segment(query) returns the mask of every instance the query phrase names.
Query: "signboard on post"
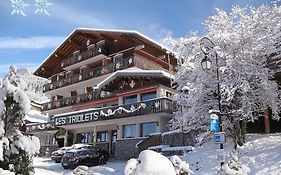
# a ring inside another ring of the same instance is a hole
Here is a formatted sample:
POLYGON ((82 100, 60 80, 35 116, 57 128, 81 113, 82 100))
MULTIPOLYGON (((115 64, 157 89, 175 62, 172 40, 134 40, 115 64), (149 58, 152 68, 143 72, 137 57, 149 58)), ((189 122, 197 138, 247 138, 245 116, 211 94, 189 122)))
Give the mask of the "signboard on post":
POLYGON ((217 132, 219 133, 215 133, 214 138, 213 138, 215 143, 220 144, 224 144, 225 142, 225 133, 223 132, 217 132))
POLYGON ((210 115, 210 128, 211 132, 218 132, 222 131, 220 129, 220 122, 219 115, 220 115, 219 111, 213 110, 211 110, 209 111, 210 115))

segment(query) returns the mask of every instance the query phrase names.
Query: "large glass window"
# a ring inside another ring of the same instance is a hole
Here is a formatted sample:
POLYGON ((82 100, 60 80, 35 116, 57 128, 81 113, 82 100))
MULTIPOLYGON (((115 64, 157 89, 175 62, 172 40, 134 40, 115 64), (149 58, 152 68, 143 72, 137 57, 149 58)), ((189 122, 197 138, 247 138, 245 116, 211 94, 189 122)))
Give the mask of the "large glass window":
POLYGON ((136 137, 136 124, 132 124, 130 125, 124 125, 123 128, 123 138, 132 138, 136 137))
POLYGON ((152 91, 154 92, 145 93, 141 94, 141 101, 142 101, 148 100, 156 98, 156 91, 152 91))
POLYGON ((137 103, 137 95, 132 95, 134 96, 128 96, 123 98, 123 104, 128 104, 137 103))
POLYGON ((97 132, 97 142, 107 142, 108 140, 108 133, 105 131, 101 132, 97 132))
POLYGON ((146 137, 150 135, 151 133, 155 133, 156 131, 156 127, 157 123, 156 122, 152 122, 150 123, 145 123, 141 124, 141 135, 142 137, 146 137))

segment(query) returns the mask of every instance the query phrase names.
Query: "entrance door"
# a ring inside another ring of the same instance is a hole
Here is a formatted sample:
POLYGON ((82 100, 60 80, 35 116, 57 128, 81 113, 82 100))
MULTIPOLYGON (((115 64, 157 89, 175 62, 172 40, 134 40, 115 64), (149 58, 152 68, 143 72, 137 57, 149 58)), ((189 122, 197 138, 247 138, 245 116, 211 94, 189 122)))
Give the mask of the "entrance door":
POLYGON ((115 150, 117 135, 117 130, 112 130, 111 133, 111 141, 110 139, 111 145, 110 143, 111 146, 110 153, 113 157, 115 154, 115 150))

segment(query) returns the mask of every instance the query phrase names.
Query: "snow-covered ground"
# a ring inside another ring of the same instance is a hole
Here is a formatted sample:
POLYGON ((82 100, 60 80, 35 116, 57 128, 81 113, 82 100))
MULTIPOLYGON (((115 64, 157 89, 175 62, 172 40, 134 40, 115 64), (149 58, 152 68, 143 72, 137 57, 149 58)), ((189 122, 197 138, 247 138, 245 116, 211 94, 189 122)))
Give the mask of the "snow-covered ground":
MULTIPOLYGON (((33 161, 33 162, 35 169, 35 175, 73 175, 72 172, 72 170, 66 169, 68 170, 64 170, 60 163, 56 163, 49 158, 45 158, 35 157, 33 161)), ((121 161, 115 162, 109 161, 106 165, 100 166, 91 167, 90 170, 98 175, 123 175, 124 173, 124 169, 126 164, 127 163, 123 161, 122 163, 121 161)))
MULTIPOLYGON (((281 134, 264 135, 252 134, 248 134, 246 138, 247 143, 243 146, 238 149, 238 156, 241 161, 246 164, 250 167, 251 171, 249 175, 281 175, 281 134)), ((201 147, 198 147, 193 151, 183 156, 183 159, 190 164, 191 169, 198 175, 214 175, 218 168, 219 168, 220 164, 216 157, 219 146, 211 141, 201 147)), ((233 152, 233 145, 231 141, 228 141, 224 146, 226 157, 227 160, 227 154, 233 152)))
MULTIPOLYGON (((281 134, 261 135, 256 134, 252 135, 247 135, 247 142, 244 146, 239 148, 238 158, 244 163, 248 164, 251 170, 250 175, 281 175, 281 134)), ((183 159, 190 164, 190 167, 193 172, 198 175, 215 175, 220 164, 216 157, 217 154, 216 151, 220 146, 215 144, 211 141, 210 141, 201 147, 197 147, 191 152, 183 156, 183 159)), ((35 175, 71 175, 73 171, 69 170, 64 170, 59 163, 55 163, 48 158, 38 158, 37 156, 34 160, 35 171, 35 175)), ((110 161, 106 164, 108 165, 92 167, 90 168, 91 172, 94 172, 99 175, 123 175, 126 162, 117 161, 115 162, 110 161)), ((227 154, 233 151, 233 146, 230 140, 224 145, 226 155, 227 154)))

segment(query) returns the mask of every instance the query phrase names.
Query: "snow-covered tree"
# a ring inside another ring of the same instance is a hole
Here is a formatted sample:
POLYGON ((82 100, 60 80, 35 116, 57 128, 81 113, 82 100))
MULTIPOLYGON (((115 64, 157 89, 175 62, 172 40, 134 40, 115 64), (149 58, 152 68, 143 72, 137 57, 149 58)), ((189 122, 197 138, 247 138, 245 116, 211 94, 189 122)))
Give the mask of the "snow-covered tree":
POLYGON ((20 131, 24 125, 24 117, 30 109, 30 100, 26 92, 27 89, 28 89, 24 82, 16 73, 15 67, 11 66, 8 74, 0 84, 0 164, 2 169, 6 170, 10 170, 11 172, 15 172, 15 174, 20 174, 27 175, 32 174, 33 168, 31 164, 31 159, 34 154, 39 153, 40 145, 39 138, 32 136, 26 136, 20 131), (25 86, 26 88, 21 88, 25 86))
POLYGON ((273 119, 279 119, 280 105, 280 92, 277 84, 274 80, 274 73, 279 70, 272 62, 277 64, 281 55, 281 7, 275 5, 271 6, 263 5, 257 8, 253 8, 245 9, 235 6, 229 14, 223 11, 217 9, 216 15, 210 17, 204 22, 206 31, 205 36, 213 42, 214 46, 207 56, 211 59, 212 63, 211 69, 206 71, 202 70, 201 62, 205 55, 203 53, 200 46, 201 37, 193 33, 184 38, 176 40, 170 38, 169 41, 177 54, 179 66, 175 81, 179 93, 177 102, 187 110, 177 115, 173 121, 173 127, 175 128, 184 126, 189 127, 208 126, 209 118, 208 110, 213 109, 218 109, 218 98, 215 57, 218 57, 218 67, 220 79, 220 87, 224 130, 227 128, 237 131, 235 136, 242 136, 234 141, 239 145, 243 144, 243 138, 245 127, 245 122, 257 120, 265 108, 269 107, 271 111, 273 119))

